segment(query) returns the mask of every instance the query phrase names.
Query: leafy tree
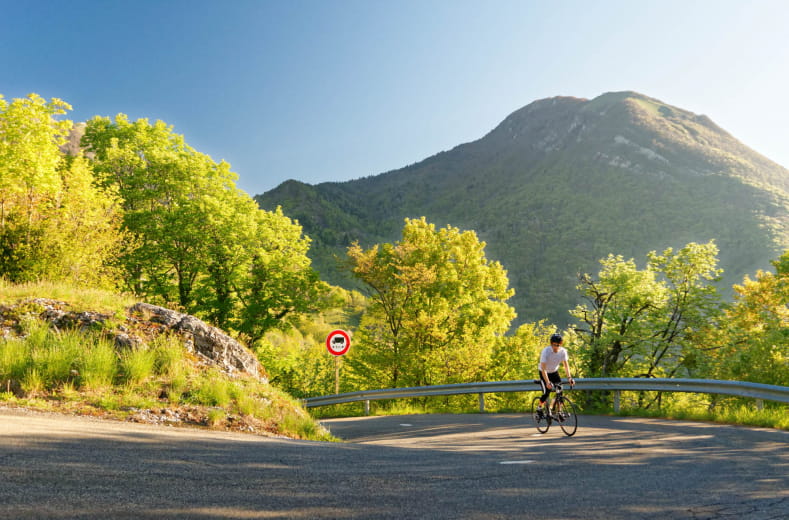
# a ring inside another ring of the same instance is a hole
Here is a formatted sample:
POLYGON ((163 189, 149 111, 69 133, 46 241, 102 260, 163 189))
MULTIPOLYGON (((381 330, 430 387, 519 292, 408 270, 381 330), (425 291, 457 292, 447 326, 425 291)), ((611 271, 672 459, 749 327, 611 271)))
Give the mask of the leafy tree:
POLYGON ((178 302, 184 309, 191 309, 194 303, 193 288, 198 277, 205 269, 210 238, 202 231, 210 209, 214 207, 210 199, 228 187, 232 180, 227 163, 216 164, 208 156, 198 153, 186 144, 182 136, 173 133, 172 128, 161 121, 151 124, 144 118, 132 123, 121 113, 112 124, 108 118, 97 117, 88 122, 83 142, 96 158, 95 169, 103 175, 105 183, 117 186, 124 203, 125 214, 124 223, 126 229, 140 238, 140 246, 123 257, 132 288, 139 294, 159 297, 166 302, 178 302))
POLYGON ((273 212, 257 210, 257 226, 254 246, 251 250, 251 259, 242 276, 237 278, 235 289, 243 305, 240 315, 239 330, 250 336, 254 342, 268 330, 288 323, 288 319, 307 313, 318 312, 329 305, 329 286, 320 280, 317 273, 311 267, 311 262, 307 255, 310 239, 302 235, 300 226, 287 217, 278 208, 273 212))
POLYGON ((665 289, 656 279, 655 273, 650 270, 639 271, 633 259, 625 261, 621 255, 611 255, 600 261, 602 268, 596 280, 587 274, 580 275, 578 288, 586 302, 570 313, 582 322, 583 328, 579 330, 585 339, 585 348, 582 353, 587 372, 594 377, 609 377, 618 375, 631 358, 641 353, 652 332, 648 327, 647 315, 660 309, 665 299, 665 289))
POLYGON ((38 278, 69 280, 79 286, 114 287, 121 279, 117 258, 121 255, 124 245, 132 242, 131 238, 121 230, 122 216, 119 199, 114 189, 97 185, 89 165, 84 157, 67 158, 60 167, 62 190, 50 200, 42 211, 42 234, 37 255, 40 261, 31 273, 38 278))
POLYGON ((757 382, 789 386, 789 250, 773 263, 776 273, 758 271, 753 279, 746 275, 741 285, 735 285, 735 301, 726 311, 725 326, 711 329, 708 338, 711 361, 710 374, 715 378, 757 382))
POLYGON ((210 157, 191 148, 171 127, 160 121, 152 124, 143 118, 132 123, 121 113, 113 120, 97 117, 88 123, 83 142, 95 156, 96 167, 107 185, 117 186, 125 208, 124 227, 138 238, 140 246, 123 256, 129 286, 135 293, 167 303, 175 302, 188 311, 203 316, 218 325, 244 333, 254 342, 271 328, 283 325, 288 318, 321 308, 327 288, 311 267, 307 253, 310 241, 302 235, 301 227, 279 211, 269 212, 260 210, 252 199, 235 186, 236 177, 226 162, 215 163, 210 157))
POLYGON ((651 377, 672 377, 682 369, 689 373, 696 367, 703 347, 696 345, 700 331, 719 318, 720 301, 714 286, 709 283, 716 280, 720 272, 716 267, 717 246, 711 242, 706 244, 691 243, 675 253, 670 247, 660 255, 653 251, 648 256, 648 264, 646 270, 637 270, 633 259, 626 261, 620 256, 611 255, 601 261, 602 267, 596 280, 587 274, 581 275, 578 288, 586 301, 571 312, 582 324, 579 330, 583 339, 582 357, 587 374, 596 377, 628 376, 651 377))
POLYGON ((648 256, 650 269, 664 275, 667 292, 663 310, 651 316, 653 334, 644 361, 641 365, 643 372, 639 374, 648 377, 672 377, 683 371, 689 376, 696 370, 703 347, 699 345, 700 331, 721 321, 721 300, 713 283, 718 281, 722 271, 717 268, 718 247, 712 241, 706 244, 690 243, 675 253, 670 247, 661 256, 652 251, 648 256))
POLYGON ((71 121, 58 121, 57 117, 71 108, 67 103, 55 98, 48 102, 33 93, 26 98, 13 100, 9 105, 0 97, 0 274, 15 282, 37 279, 68 280, 78 285, 112 285, 118 280, 112 264, 125 238, 119 232, 120 212, 115 192, 97 187, 91 168, 82 157, 66 157, 60 150, 71 127, 71 121))
POLYGON ((376 385, 389 386, 438 384, 473 380, 483 377, 496 341, 507 330, 514 315, 513 309, 504 302, 512 296, 505 271, 499 263, 488 261, 484 253, 485 242, 480 242, 473 231, 462 232, 451 226, 438 230, 423 219, 406 219, 401 241, 395 244, 376 245, 365 251, 357 242, 348 249, 351 270, 371 289, 370 306, 362 320, 358 335, 357 347, 348 360, 355 377, 376 385))
POLYGON ((71 126, 71 121, 57 121, 56 116, 64 114, 72 108, 69 104, 54 97, 48 102, 36 94, 29 94, 27 98, 14 99, 9 105, 0 95, 0 229, 5 229, 7 214, 12 211, 25 215, 28 229, 32 227, 37 203, 41 197, 53 195, 60 190, 60 179, 56 169, 62 157, 58 147, 63 144, 71 126))

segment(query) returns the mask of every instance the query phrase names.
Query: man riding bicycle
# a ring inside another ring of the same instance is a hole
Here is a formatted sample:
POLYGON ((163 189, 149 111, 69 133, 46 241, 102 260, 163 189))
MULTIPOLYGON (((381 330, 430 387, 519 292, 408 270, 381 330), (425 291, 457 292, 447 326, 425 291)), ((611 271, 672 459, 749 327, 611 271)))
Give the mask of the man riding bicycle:
POLYGON ((539 366, 540 382, 543 393, 540 398, 537 413, 542 415, 545 403, 554 384, 562 382, 558 372, 559 366, 563 364, 566 375, 571 385, 574 386, 574 381, 571 375, 569 364, 569 359, 567 351, 562 347, 563 337, 557 333, 553 333, 550 338, 550 346, 546 346, 541 352, 539 366))

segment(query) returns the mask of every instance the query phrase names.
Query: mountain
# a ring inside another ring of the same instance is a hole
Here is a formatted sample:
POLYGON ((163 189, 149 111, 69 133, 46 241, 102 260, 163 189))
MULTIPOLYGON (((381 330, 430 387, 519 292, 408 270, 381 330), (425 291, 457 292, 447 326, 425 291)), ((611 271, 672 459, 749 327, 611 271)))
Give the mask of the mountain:
POLYGON ((336 264, 352 241, 357 240, 364 246, 399 240, 404 218, 424 216, 438 227, 449 225, 475 231, 486 244, 487 257, 502 262, 517 293, 510 303, 518 310, 518 323, 545 318, 562 327, 571 321, 567 311, 578 303, 577 272, 597 273, 600 259, 611 253, 634 259, 643 268, 646 252, 714 239, 720 249, 720 265, 725 271, 721 288, 724 292, 748 273, 767 268, 789 245, 789 171, 746 147, 708 118, 635 92, 614 92, 590 100, 568 97, 557 97, 536 101, 514 112, 481 139, 458 146, 401 169, 349 182, 310 185, 291 180, 255 198, 264 210, 281 206, 285 214, 298 220, 314 242, 310 254, 324 280, 347 287, 356 287, 356 282, 336 264))

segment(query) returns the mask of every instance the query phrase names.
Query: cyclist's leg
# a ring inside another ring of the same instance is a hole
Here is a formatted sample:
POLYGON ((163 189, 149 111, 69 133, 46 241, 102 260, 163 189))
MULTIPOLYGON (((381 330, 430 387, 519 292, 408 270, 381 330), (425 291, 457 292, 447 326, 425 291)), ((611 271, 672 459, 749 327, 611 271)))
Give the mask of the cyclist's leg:
MULTIPOLYGON (((539 402, 539 407, 544 407, 546 401, 548 397, 550 392, 547 387, 545 379, 544 379, 542 371, 540 369, 539 375, 542 392, 539 402)), ((550 379, 550 374, 549 377, 550 379)))
MULTIPOLYGON (((554 388, 557 383, 561 383, 561 378, 559 374, 558 369, 556 372, 552 372, 547 374, 548 375, 548 379, 552 384, 554 388)), ((544 400, 547 399, 550 392, 549 390, 546 390, 544 400)), ((546 387, 543 381, 543 387, 546 388, 546 387)), ((554 398, 554 407, 556 402, 554 398)))

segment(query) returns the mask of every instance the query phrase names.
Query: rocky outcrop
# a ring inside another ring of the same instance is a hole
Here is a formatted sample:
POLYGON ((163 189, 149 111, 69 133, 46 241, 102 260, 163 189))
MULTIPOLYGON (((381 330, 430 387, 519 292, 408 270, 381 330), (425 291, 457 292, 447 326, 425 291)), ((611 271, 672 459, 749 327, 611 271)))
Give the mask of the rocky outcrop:
POLYGON ((265 378, 263 368, 254 354, 241 344, 217 328, 208 325, 194 316, 180 313, 166 308, 144 303, 137 303, 130 308, 131 315, 140 314, 152 322, 161 324, 185 339, 185 347, 191 352, 205 359, 231 375, 240 372, 247 373, 259 378, 265 378))
POLYGON ((92 311, 70 312, 67 303, 50 299, 36 298, 8 306, 0 306, 0 337, 16 336, 21 332, 20 322, 27 317, 37 317, 49 323, 56 329, 100 330, 113 339, 117 348, 140 348, 159 334, 172 333, 181 338, 187 351, 193 354, 200 365, 214 367, 231 376, 250 375, 263 381, 267 381, 265 370, 254 354, 243 345, 219 329, 207 324, 196 317, 146 303, 137 303, 129 308, 125 322, 117 323, 117 317, 92 311))

